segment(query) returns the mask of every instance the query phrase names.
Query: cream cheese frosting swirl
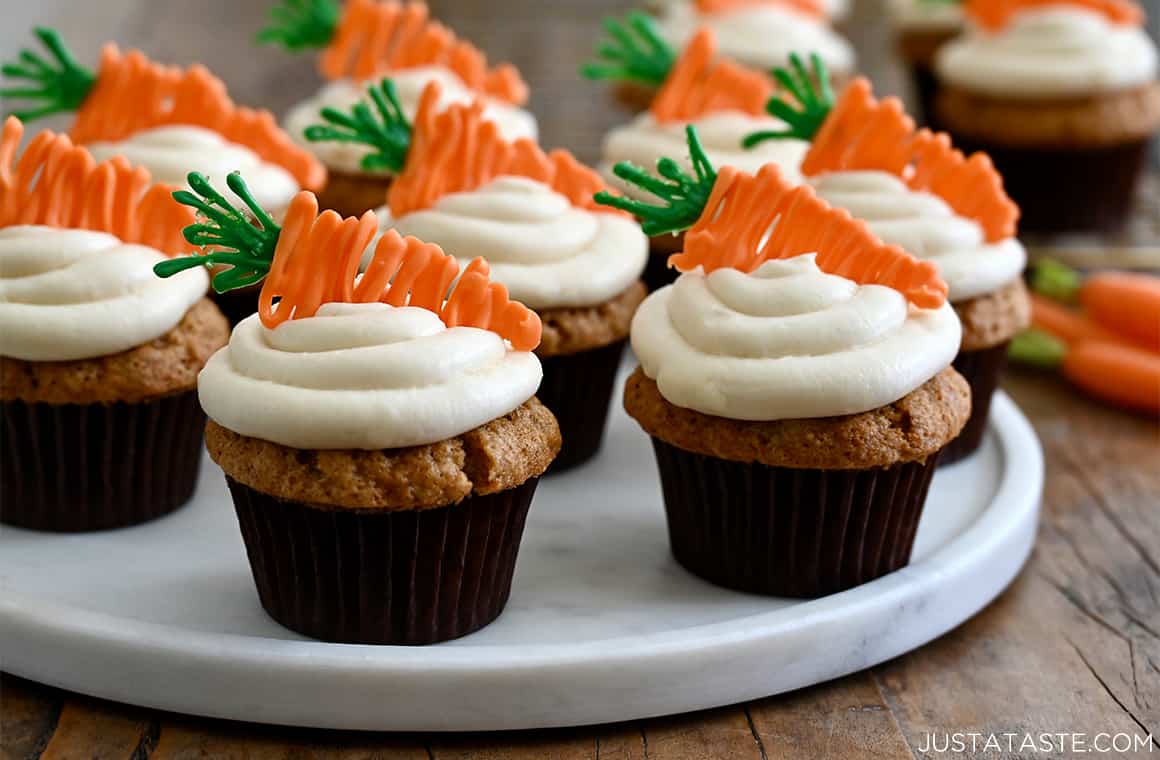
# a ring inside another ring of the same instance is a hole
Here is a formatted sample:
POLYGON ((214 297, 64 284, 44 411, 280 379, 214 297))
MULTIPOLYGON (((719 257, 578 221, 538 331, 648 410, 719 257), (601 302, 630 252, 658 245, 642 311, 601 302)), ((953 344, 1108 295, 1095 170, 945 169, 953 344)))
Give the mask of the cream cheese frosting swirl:
POLYGON ((864 286, 817 269, 814 253, 789 259, 767 261, 750 274, 723 267, 706 276, 698 269, 682 275, 675 284, 652 293, 640 307, 632 323, 631 343, 646 375, 656 381, 662 397, 677 406, 734 420, 763 421, 825 417, 865 412, 900 400, 950 364, 959 348, 961 325, 948 302, 935 310, 914 310, 898 291, 879 285, 864 286))
POLYGON ((126 351, 163 335, 179 323, 188 309, 207 293, 208 277, 204 269, 192 269, 164 281, 153 274, 153 266, 167 257, 150 247, 126 244, 107 233, 40 226, 14 226, 0 229, 0 355, 31 361, 68 361, 100 357, 126 351))
POLYGON ((973 220, 959 216, 939 196, 909 189, 900 178, 884 172, 868 171, 847 171, 824 174, 810 180, 819 196, 832 205, 846 209, 854 216, 866 221, 874 233, 885 242, 898 245, 914 256, 933 261, 949 288, 949 300, 958 302, 993 292, 1020 276, 1026 262, 1026 251, 1015 237, 989 244, 980 225, 973 220))
POLYGON ((750 6, 713 14, 700 14, 693 3, 671 6, 658 17, 659 33, 675 48, 680 50, 699 29, 708 27, 714 31, 721 54, 747 65, 764 70, 788 65, 790 53, 808 54, 816 52, 833 73, 850 73, 854 67, 855 56, 852 46, 824 21, 781 6, 771 5, 750 6))
MULTIPOLYGON (((424 89, 433 81, 440 83, 440 110, 454 103, 468 103, 481 98, 486 104, 485 117, 495 122, 506 139, 539 138, 536 118, 528 111, 494 99, 483 98, 469 89, 455 73, 441 66, 423 66, 392 72, 387 75, 393 81, 402 110, 409 119, 415 118, 424 89)), ((336 80, 323 87, 318 93, 293 107, 286 116, 284 127, 294 140, 312 152, 331 169, 349 173, 368 173, 359 164, 374 149, 360 144, 334 141, 310 142, 304 136, 305 128, 322 122, 320 111, 328 107, 347 113, 358 102, 366 100, 368 83, 357 83, 350 80, 336 80)))
POLYGON ((445 195, 432 207, 393 219, 383 210, 383 225, 397 229, 402 234, 435 243, 465 266, 471 259, 482 255, 491 265, 491 278, 507 286, 512 298, 534 309, 589 306, 607 301, 626 289, 639 278, 647 261, 648 240, 630 217, 573 207, 569 200, 543 183, 517 176, 502 176, 475 190, 445 195))
MULTIPOLYGON (((248 147, 230 142, 217 133, 203 127, 190 125, 175 125, 146 129, 120 141, 90 143, 85 146, 98 162, 120 155, 128 159, 132 164, 149 169, 153 182, 186 188, 188 174, 195 171, 207 175, 215 185, 224 188, 227 175, 235 171, 241 172, 258 203, 277 217, 286 208, 300 188, 293 176, 281 166, 264 161, 248 147)), ((225 190, 233 203, 242 204, 242 200, 225 190)))
POLYGON ((447 328, 436 314, 425 309, 374 304, 331 303, 322 305, 314 317, 289 320, 270 330, 256 314, 236 325, 228 345, 216 353, 199 375, 199 399, 209 417, 234 432, 299 449, 388 449, 429 444, 455 437, 513 411, 534 395, 543 376, 538 358, 530 352, 513 351, 497 334, 473 327, 447 328))
POLYGON ((945 83, 990 95, 1041 98, 1080 96, 1143 85, 1155 79, 1157 71, 1157 52, 1155 46, 1141 27, 1114 24, 1102 15, 1085 9, 1063 5, 1019 12, 1003 29, 993 33, 975 29, 941 48, 936 59, 936 71, 945 83))
MULTIPOLYGON (((750 149, 743 148, 742 141, 756 131, 783 129, 786 124, 772 117, 756 117, 737 111, 726 111, 706 115, 694 123, 711 164, 715 166, 731 166, 753 173, 766 164, 775 164, 781 168, 783 176, 790 182, 801 183, 800 164, 809 148, 809 142, 795 139, 767 140, 750 149)), ((625 126, 612 130, 605 139, 600 171, 610 185, 638 200, 653 200, 647 192, 614 176, 612 168, 617 162, 626 161, 651 170, 660 158, 681 156, 680 162, 686 171, 691 171, 684 123, 661 124, 647 111, 625 126)))

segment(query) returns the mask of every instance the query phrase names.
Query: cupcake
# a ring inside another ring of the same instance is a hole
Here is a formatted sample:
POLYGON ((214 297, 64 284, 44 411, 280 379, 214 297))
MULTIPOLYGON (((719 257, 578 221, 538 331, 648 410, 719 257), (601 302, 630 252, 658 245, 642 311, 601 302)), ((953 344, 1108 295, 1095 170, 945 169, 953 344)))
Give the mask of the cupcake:
MULTIPOLYGON (((695 35, 668 74, 648 110, 628 124, 612 130, 605 138, 600 169, 610 185, 639 201, 651 196, 629 181, 616 176, 614 167, 622 163, 650 167, 665 156, 684 154, 685 126, 696 125, 702 151, 714 165, 730 165, 753 172, 768 163, 777 164, 791 181, 800 181, 799 165, 809 143, 792 139, 765 141, 753 148, 744 147, 745 139, 755 132, 783 132, 787 125, 766 111, 769 105, 782 106, 774 97, 774 80, 761 72, 748 70, 728 60, 717 58, 714 32, 706 28, 695 35)), ((667 265, 668 257, 681 249, 683 241, 678 230, 664 229, 651 237, 649 262, 643 279, 650 291, 670 283, 676 275, 667 265)), ((693 169, 687 158, 678 165, 687 172, 693 169)))
POLYGON ((1043 234, 1080 231, 1113 233, 1128 219, 1150 138, 1160 126, 1160 84, 1157 80, 1157 51, 1142 27, 1144 13, 1136 4, 1125 0, 969 0, 964 6, 969 22, 968 33, 943 47, 935 60, 940 87, 935 111, 940 125, 952 133, 964 150, 986 150, 1003 176, 1009 193, 1021 207, 1023 231, 1043 234))
MULTIPOLYGON (((123 53, 113 44, 105 45, 98 70, 93 73, 78 64, 53 30, 36 29, 36 35, 53 56, 51 62, 30 51, 23 51, 19 62, 5 67, 5 75, 15 80, 26 79, 35 83, 32 93, 24 86, 0 91, 0 96, 34 100, 36 108, 16 115, 31 118, 63 111, 76 113, 68 133, 74 142, 85 146, 98 161, 120 156, 149 170, 155 181, 181 187, 188 173, 196 169, 221 179, 230 171, 243 170, 251 179, 251 189, 263 206, 279 217, 300 188, 318 189, 325 183, 326 169, 312 155, 299 147, 279 128, 271 114, 238 106, 229 99, 225 85, 199 64, 184 70, 154 63, 137 50, 123 53)), ((256 292, 246 292, 217 300, 232 323, 254 312, 256 292)))
MULTIPOLYGON (((413 126, 400 113, 382 114, 382 120, 362 130, 365 143, 380 146, 377 155, 397 173, 380 214, 383 226, 439 245, 462 264, 480 254, 489 260, 496 280, 507 286, 513 297, 537 311, 546 329, 538 351, 545 375, 538 397, 559 419, 565 445, 553 468, 556 472, 589 460, 600 448, 616 374, 633 315, 646 290, 639 279, 646 263, 648 242, 633 219, 594 203, 593 194, 605 185, 598 173, 579 164, 567 151, 544 152, 530 139, 507 141, 479 104, 443 106, 439 85, 431 83, 424 94, 413 126)), ((389 81, 378 86, 389 92, 389 81)))
POLYGON ((350 0, 343 6, 336 0, 321 0, 307 5, 289 0, 272 12, 273 23, 259 35, 259 41, 280 44, 293 51, 322 47, 318 70, 328 82, 319 92, 293 107, 285 119, 285 128, 300 145, 318 157, 330 170, 328 184, 318 196, 323 208, 332 208, 344 215, 356 215, 380 205, 392 178, 390 169, 374 161, 371 150, 360 143, 331 139, 334 132, 309 134, 306 129, 321 122, 323 113, 346 113, 361 103, 361 109, 384 105, 367 97, 368 87, 388 75, 396 88, 394 106, 413 119, 426 84, 438 82, 441 94, 440 106, 477 101, 484 103, 486 117, 496 123, 504 137, 537 139, 536 117, 522 108, 528 98, 528 87, 511 64, 489 67, 485 55, 429 16, 425 4, 374 0, 350 0))
POLYGON ((671 260, 683 275, 645 300, 632 321, 632 347, 641 363, 625 387, 625 408, 651 437, 659 469, 673 556, 689 571, 715 584, 747 592, 790 597, 818 597, 875 579, 907 564, 935 465, 970 415, 967 383, 950 365, 960 342, 960 327, 934 266, 879 241, 862 222, 816 198, 811 187, 788 183, 775 166, 765 166, 755 176, 726 166, 705 176, 653 181, 663 203, 655 214, 681 213, 693 221, 683 251, 671 260), (704 204, 672 205, 682 186, 710 192, 704 204))
POLYGON ((197 196, 182 196, 208 220, 186 232, 192 242, 213 244, 203 255, 174 260, 158 274, 222 263, 265 277, 258 312, 236 326, 226 347, 215 353, 198 377, 200 401, 210 418, 205 440, 210 454, 226 475, 262 606, 279 624, 313 638, 346 643, 426 644, 459 637, 487 625, 500 614, 508 598, 523 527, 538 480, 560 448, 560 433, 553 415, 534 397, 542 372, 534 352, 542 329, 536 314, 489 281, 487 262, 478 258, 463 270, 436 246, 389 232, 378 241, 364 275, 358 276, 359 258, 379 228, 373 212, 344 220, 331 210, 318 215, 317 199, 306 191, 295 198, 281 227, 250 199, 239 174, 229 177, 230 188, 245 201, 257 225, 199 176, 189 178, 197 196))
POLYGON ((967 157, 953 147, 947 135, 916 129, 897 98, 874 99, 869 82, 859 78, 847 86, 836 104, 827 92, 814 90, 808 78, 798 78, 795 101, 810 104, 794 114, 788 101, 783 112, 798 137, 813 140, 801 169, 821 198, 867 222, 872 232, 886 243, 896 244, 914 256, 934 263, 948 286, 948 296, 963 325, 962 344, 953 366, 967 379, 972 391, 972 416, 962 433, 941 456, 942 465, 956 461, 977 450, 986 429, 992 398, 1006 364, 1008 342, 1030 323, 1030 300, 1021 276, 1028 256, 1015 236, 1019 210, 1004 191, 1003 181, 986 155, 978 153, 967 157))
POLYGON ((180 232, 194 217, 172 199, 168 186, 152 185, 147 170, 133 168, 122 158, 96 163, 86 150, 46 130, 31 140, 20 159, 14 158, 24 130, 20 121, 10 116, 0 137, 0 418, 0 522, 44 531, 81 532, 133 525, 167 514, 187 501, 195 488, 204 418, 196 399, 196 375, 211 354, 227 342, 228 323, 206 296, 208 281, 205 271, 191 271, 164 283, 151 276, 154 265, 186 249, 180 232))
POLYGON ((961 33, 963 24, 962 0, 891 0, 889 8, 898 52, 910 75, 919 106, 919 115, 933 128, 934 96, 938 86, 933 69, 936 52, 947 42, 961 33))

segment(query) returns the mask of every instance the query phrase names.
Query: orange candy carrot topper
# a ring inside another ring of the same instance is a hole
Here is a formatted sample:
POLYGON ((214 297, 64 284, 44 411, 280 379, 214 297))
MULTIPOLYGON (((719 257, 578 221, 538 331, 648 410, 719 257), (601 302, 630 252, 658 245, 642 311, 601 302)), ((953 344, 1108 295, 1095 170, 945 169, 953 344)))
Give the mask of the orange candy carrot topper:
POLYGON ((789 124, 787 131, 751 134, 744 144, 749 147, 765 139, 791 137, 812 141, 801 168, 806 177, 836 171, 883 171, 900 177, 912 190, 929 192, 942 198, 958 215, 978 221, 990 243, 1013 237, 1020 211, 1004 190, 1002 180, 988 156, 980 152, 967 157, 952 146, 949 135, 917 129, 897 98, 875 99, 869 81, 860 77, 849 84, 835 103, 823 68, 815 58, 812 77, 795 55, 793 73, 781 69, 774 73, 798 104, 797 109, 779 96, 769 101, 769 111, 789 124), (822 83, 816 88, 811 79, 816 78, 822 83))
POLYGON ((749 7, 774 6, 785 7, 803 14, 818 18, 825 18, 826 14, 825 8, 821 0, 697 0, 696 5, 699 13, 708 15, 724 13, 749 7))
POLYGON ((711 167, 697 138, 694 126, 687 129, 695 176, 686 175, 671 158, 658 162, 658 179, 625 162, 614 167, 618 176, 655 194, 665 203, 659 206, 607 194, 597 195, 597 201, 637 214, 649 234, 686 228, 685 251, 669 258, 669 265, 686 272, 700 266, 706 274, 722 267, 751 272, 766 261, 816 252, 818 268, 862 284, 878 284, 896 289, 918 308, 936 308, 946 302, 947 287, 932 262, 918 260, 898 247, 883 244, 862 221, 855 220, 844 210, 831 208, 807 186, 795 186, 784 179, 775 165, 765 165, 755 177, 727 166, 718 172, 711 167))
POLYGON ((711 29, 703 28, 692 38, 674 65, 650 106, 650 113, 660 123, 689 122, 714 111, 732 110, 755 116, 764 114, 766 106, 774 91, 774 82, 762 72, 747 69, 731 61, 718 59, 715 36, 711 29))
POLYGON ((53 30, 37 29, 36 34, 55 59, 55 66, 31 51, 22 51, 20 62, 4 66, 4 74, 12 79, 30 81, 35 86, 0 89, 0 96, 38 101, 39 107, 16 114, 26 120, 59 112, 76 111, 76 119, 69 135, 79 144, 122 140, 142 130, 166 126, 189 125, 207 128, 227 140, 251 148, 261 159, 285 168, 303 187, 317 189, 326 181, 326 169, 310 152, 295 144, 268 111, 239 107, 229 98, 225 85, 204 67, 197 64, 185 70, 152 62, 139 51, 122 52, 110 42, 102 52, 100 66, 96 74, 81 68, 53 30))
POLYGON ((107 232, 127 243, 146 245, 167 254, 175 254, 186 249, 181 229, 195 220, 193 212, 175 201, 168 186, 151 184, 149 171, 131 166, 124 158, 119 157, 97 164, 85 148, 74 145, 68 137, 45 130, 31 140, 19 160, 14 157, 24 132, 23 124, 14 116, 5 121, 0 139, 0 227, 19 225, 40 225, 107 232))
POLYGON ((509 341, 515 350, 530 351, 538 345, 543 327, 536 313, 522 304, 511 301, 503 284, 490 282, 488 265, 482 258, 472 261, 452 287, 459 270, 458 261, 435 246, 388 230, 376 244, 372 258, 363 275, 358 274, 360 259, 379 227, 375 212, 344 219, 333 211, 318 212, 317 198, 305 190, 295 197, 281 226, 256 204, 243 179, 236 172, 228 177, 227 185, 248 207, 249 215, 236 208, 201 175, 191 174, 188 181, 194 192, 183 191, 173 194, 180 202, 196 209, 205 220, 184 230, 188 242, 213 249, 200 254, 159 263, 154 270, 162 278, 196 266, 226 264, 229 268, 216 274, 212 285, 220 292, 265 280, 259 299, 259 315, 264 325, 273 328, 287 320, 313 317, 323 304, 332 302, 361 303, 376 302, 427 309, 439 315, 448 327, 466 326, 489 330, 509 341))
POLYGON ((1136 26, 1142 25, 1145 19, 1144 11, 1140 5, 1130 0, 964 0, 964 10, 967 16, 984 29, 991 31, 1001 30, 1016 14, 1022 11, 1051 6, 1070 6, 1082 8, 1104 16, 1110 22, 1114 24, 1136 26))
POLYGON ((272 23, 258 35, 259 42, 278 43, 295 52, 309 48, 324 47, 319 63, 320 72, 329 79, 349 78, 360 82, 396 71, 424 66, 441 65, 452 71, 473 91, 511 104, 522 105, 528 99, 528 88, 515 68, 508 63, 489 69, 485 55, 438 22, 429 19, 427 6, 419 2, 402 3, 395 0, 350 0, 342 7, 337 0, 287 0, 271 10, 272 23))

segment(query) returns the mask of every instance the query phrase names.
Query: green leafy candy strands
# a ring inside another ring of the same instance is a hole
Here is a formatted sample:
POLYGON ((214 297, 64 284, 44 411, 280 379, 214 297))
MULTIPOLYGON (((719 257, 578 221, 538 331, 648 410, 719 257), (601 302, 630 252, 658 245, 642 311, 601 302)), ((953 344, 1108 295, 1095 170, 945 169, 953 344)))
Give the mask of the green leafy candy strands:
POLYGON ((178 202, 194 208, 205 221, 185 228, 184 237, 190 244, 200 247, 212 246, 216 249, 206 254, 171 259, 158 263, 154 268, 155 274, 164 278, 193 267, 225 265, 229 266, 214 275, 212 283, 214 290, 220 293, 256 284, 266 276, 272 263, 281 228, 258 204, 239 172, 231 173, 226 180, 228 188, 242 200, 252 214, 252 218, 233 206, 223 195, 214 189, 205 175, 194 172, 188 175, 188 182, 193 192, 182 190, 172 194, 178 202))
POLYGON ((19 86, 0 88, 0 97, 33 101, 38 103, 37 107, 21 111, 15 111, 13 115, 26 122, 58 113, 75 111, 81 106, 95 85, 96 75, 78 63, 55 30, 39 27, 33 32, 55 60, 51 62, 31 50, 25 49, 20 52, 18 63, 4 63, 0 70, 6 78, 23 81, 19 86))
POLYGON ((303 135, 310 141, 333 141, 359 143, 370 146, 376 150, 362 159, 361 166, 367 171, 384 170, 398 172, 403 169, 411 141, 412 127, 402 110, 394 84, 390 79, 383 79, 379 85, 371 85, 367 92, 377 114, 372 112, 368 103, 361 102, 352 107, 350 113, 344 113, 332 108, 324 108, 319 115, 329 124, 323 125, 312 125, 306 128, 303 135))
POLYGON ((599 42, 596 47, 597 61, 583 64, 580 71, 583 77, 594 80, 610 80, 631 81, 659 87, 664 82, 676 60, 676 53, 660 36, 651 17, 641 11, 627 13, 624 22, 610 16, 604 19, 603 24, 609 38, 599 42))
POLYGON ((814 137, 834 106, 835 99, 826 66, 817 53, 812 53, 810 57, 812 72, 808 71, 799 55, 795 53, 790 56, 791 69, 777 68, 772 74, 797 104, 796 108, 781 95, 774 95, 766 105, 767 112, 787 123, 787 129, 756 132, 746 137, 742 144, 748 149, 768 139, 797 139, 809 141, 814 137))
POLYGON ((657 162, 658 178, 629 162, 621 162, 615 165, 613 170, 616 176, 658 197, 665 203, 659 206, 602 191, 594 197, 598 203, 627 211, 642 220, 642 230, 649 236, 686 230, 694 225, 702 214, 711 194, 717 175, 704 150, 694 126, 686 126, 687 143, 695 176, 688 175, 675 160, 665 157, 657 162))
POLYGON ((269 10, 270 24, 259 32, 256 40, 261 44, 278 44, 293 52, 322 48, 331 41, 337 28, 341 13, 339 0, 285 0, 269 10))

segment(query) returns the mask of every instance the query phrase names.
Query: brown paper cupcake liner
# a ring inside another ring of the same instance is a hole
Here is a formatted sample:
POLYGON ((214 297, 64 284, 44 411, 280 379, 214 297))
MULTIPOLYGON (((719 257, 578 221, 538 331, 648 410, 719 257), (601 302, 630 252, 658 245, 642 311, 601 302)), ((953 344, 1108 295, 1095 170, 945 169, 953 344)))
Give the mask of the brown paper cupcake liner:
POLYGON ((625 344, 623 340, 609 345, 577 353, 542 357, 543 380, 536 396, 557 417, 563 442, 561 451, 548 470, 549 473, 557 473, 583 464, 596 455, 602 443, 607 422, 613 390, 625 344))
POLYGON ((150 401, 139 403, 57 405, 11 400, 0 402, 0 521, 11 525, 43 531, 76 532, 110 529, 142 523, 169 513, 185 503, 193 494, 200 463, 205 417, 193 390, 150 401))
POLYGON ((388 191, 393 181, 393 177, 388 175, 347 172, 329 169, 327 185, 317 194, 320 209, 331 209, 343 216, 360 216, 368 210, 374 210, 386 204, 388 191))
POLYGON ((990 348, 973 351, 960 351, 953 363, 953 367, 967 380, 971 391, 971 414, 961 433, 945 447, 939 461, 940 466, 948 465, 961 460, 973 453, 979 448, 986 430, 993 395, 998 387, 1001 376, 1007 365, 1007 353, 1009 341, 990 348))
POLYGON ((1020 232, 1044 235, 1072 232, 1116 233, 1124 227, 1133 210, 1133 201, 1147 156, 1148 142, 1141 140, 1114 146, 1072 149, 1045 149, 1011 148, 956 136, 956 145, 965 153, 986 151, 1003 177, 1005 190, 1021 209, 1020 232))
POLYGON ((856 470, 793 469, 726 460, 690 452, 652 438, 661 479, 673 556, 689 571, 714 584, 746 592, 785 597, 814 598, 852 588, 907 565, 938 454, 923 462, 903 463, 882 469, 856 470))
POLYGON ((413 511, 343 510, 280 500, 227 478, 261 604, 271 617, 285 627, 315 639, 345 643, 422 645, 458 638, 485 626, 497 618, 508 601, 521 537, 538 479, 532 478, 516 488, 485 496, 471 496, 455 506, 413 511))

